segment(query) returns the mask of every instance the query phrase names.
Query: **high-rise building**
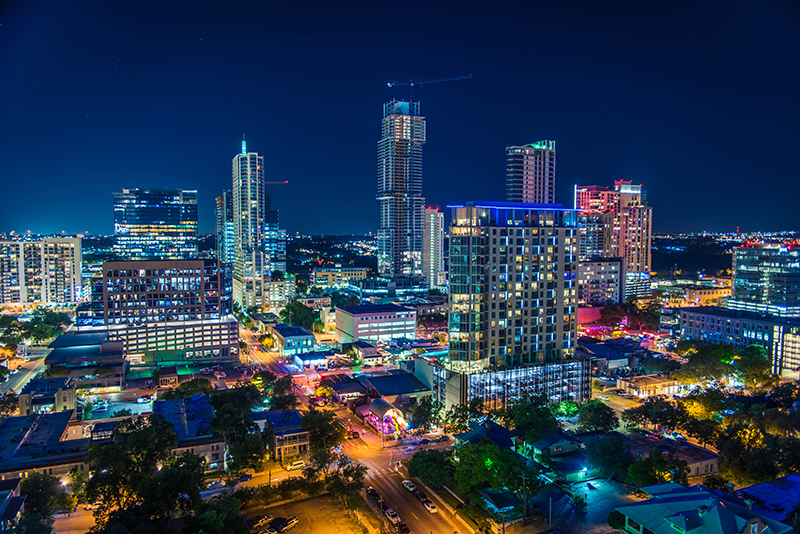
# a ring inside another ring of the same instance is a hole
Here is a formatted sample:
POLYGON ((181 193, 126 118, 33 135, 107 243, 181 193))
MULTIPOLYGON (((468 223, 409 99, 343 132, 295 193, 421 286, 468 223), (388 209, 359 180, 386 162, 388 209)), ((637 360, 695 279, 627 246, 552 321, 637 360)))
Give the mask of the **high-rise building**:
POLYGON ((608 304, 619 304, 623 302, 625 277, 624 262, 621 258, 613 258, 595 257, 579 262, 578 271, 578 306, 600 306, 608 304))
POLYGON ((588 252, 598 245, 598 235, 599 221, 602 220, 603 235, 602 241, 604 257, 624 258, 626 275, 625 288, 626 296, 641 295, 649 292, 649 275, 651 267, 652 209, 646 201, 646 197, 641 185, 635 185, 630 181, 616 180, 613 191, 606 187, 596 186, 576 187, 576 208, 580 210, 584 225, 581 229, 581 241, 584 249, 588 252))
POLYGON ((110 341, 124 341, 126 360, 132 365, 189 363, 234 360, 238 357, 238 324, 230 314, 229 304, 225 294, 225 275, 218 260, 160 260, 144 261, 105 262, 101 272, 94 276, 92 298, 96 316, 90 319, 81 318, 76 322, 81 331, 107 331, 110 341))
POLYGON ((129 260, 176 259, 188 259, 196 257, 198 253, 197 240, 198 218, 197 203, 197 191, 174 189, 144 189, 132 188, 114 194, 114 216, 115 252, 119 257, 129 260))
POLYGON ((732 270, 733 280, 731 297, 726 300, 726 308, 766 313, 780 317, 800 317, 800 251, 794 242, 788 244, 756 245, 747 245, 735 248, 733 252, 732 270))
POLYGON ((271 208, 271 195, 265 191, 263 156, 255 152, 247 152, 246 143, 242 140, 242 150, 232 160, 234 239, 233 300, 246 308, 266 305, 264 280, 269 278, 271 271, 286 271, 285 245, 285 233, 279 229, 278 211, 271 208))
POLYGON ((434 288, 444 288, 446 285, 446 274, 444 268, 444 214, 437 208, 430 207, 425 209, 424 216, 425 224, 423 238, 423 274, 429 287, 434 288))
POLYGON ((518 146, 510 146, 506 148, 506 201, 511 202, 534 203, 544 203, 551 204, 555 202, 556 142, 551 140, 543 140, 528 145, 518 146))
POLYGON ((77 238, 45 238, 35 241, 0 241, 0 304, 61 304, 76 303, 82 299, 82 291, 81 266, 82 262, 81 239, 77 238))
POLYGON ((234 226, 233 197, 231 191, 224 191, 222 195, 216 198, 216 243, 217 259, 222 263, 233 264, 234 260, 234 226))
POLYGON ((401 278, 413 279, 423 277, 422 261, 424 214, 424 199, 422 195, 422 146, 426 141, 426 120, 420 114, 419 103, 393 100, 383 105, 382 136, 378 146, 378 179, 377 198, 380 203, 380 226, 378 234, 378 269, 381 276, 392 279, 401 278))
POLYGON ((567 399, 583 399, 589 395, 589 361, 576 356, 577 312, 578 236, 575 211, 553 204, 546 206, 527 203, 492 202, 471 202, 461 206, 454 206, 450 232, 449 331, 449 354, 441 364, 418 363, 417 375, 434 390, 434 394, 449 407, 480 396, 489 407, 503 407, 512 403, 524 393, 543 393, 554 402, 567 399))

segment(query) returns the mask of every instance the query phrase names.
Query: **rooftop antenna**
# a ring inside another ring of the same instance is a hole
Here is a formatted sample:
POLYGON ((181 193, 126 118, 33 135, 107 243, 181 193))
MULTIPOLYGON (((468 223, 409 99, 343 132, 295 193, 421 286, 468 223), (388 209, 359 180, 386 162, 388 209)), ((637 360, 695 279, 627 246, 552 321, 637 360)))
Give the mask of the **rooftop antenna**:
POLYGON ((246 156, 247 152, 246 147, 245 135, 243 132, 243 138, 241 148, 242 146, 242 150, 241 154, 246 156))

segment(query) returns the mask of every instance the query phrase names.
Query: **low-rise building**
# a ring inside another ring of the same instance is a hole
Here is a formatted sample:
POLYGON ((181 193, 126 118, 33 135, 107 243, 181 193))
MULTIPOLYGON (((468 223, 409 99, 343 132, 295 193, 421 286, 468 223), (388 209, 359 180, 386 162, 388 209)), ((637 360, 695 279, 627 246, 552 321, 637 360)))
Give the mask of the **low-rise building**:
POLYGON ((544 456, 555 457, 568 455, 580 450, 582 445, 580 440, 568 434, 560 432, 550 432, 535 442, 531 443, 525 443, 521 438, 517 438, 519 444, 519 448, 528 454, 532 454, 534 459, 539 459, 544 456))
POLYGON ((331 386, 331 390, 334 392, 334 396, 338 402, 345 402, 365 395, 367 390, 365 386, 359 382, 340 382, 331 386))
POLYGON ((745 504, 698 486, 687 487, 671 482, 640 488, 651 498, 647 500, 615 508, 625 519, 624 532, 632 534, 691 534, 695 533, 710 534, 781 534, 791 531, 792 527, 774 520, 749 508, 745 504))
POLYGON ((352 348, 358 361, 365 365, 377 365, 382 363, 383 358, 376 346, 365 341, 357 341, 352 344, 352 348))
POLYGON ((67 483, 69 470, 76 468, 88 476, 88 467, 84 464, 88 450, 90 439, 77 439, 67 440, 68 428, 75 417, 75 410, 30 416, 7 417, 0 424, 0 481, 17 478, 25 479, 35 472, 51 475, 67 483))
POLYGON ((685 390, 686 386, 675 380, 661 374, 652 374, 650 375, 642 375, 633 377, 617 379, 617 388, 622 390, 629 394, 641 397, 646 397, 656 395, 662 395, 669 396, 677 394, 685 390))
POLYGON ((676 441, 668 439, 662 439, 655 441, 640 442, 636 441, 629 441, 631 451, 634 455, 642 458, 648 456, 652 450, 659 449, 666 455, 671 455, 685 462, 689 470, 688 477, 703 477, 710 474, 719 472, 718 461, 719 455, 702 447, 683 441, 676 441))
POLYGON ((593 373, 598 374, 615 373, 628 365, 629 361, 628 357, 622 354, 607 344, 592 338, 580 338, 577 343, 576 354, 589 358, 592 363, 592 369, 593 373))
POLYGON ((119 391, 123 385, 127 367, 124 355, 123 342, 111 340, 106 332, 84 332, 70 333, 58 336, 48 347, 53 350, 45 357, 45 369, 49 371, 61 366, 67 370, 74 386, 79 389, 86 389, 91 393, 97 393, 105 391, 119 391))
POLYGON ((458 448, 466 443, 476 445, 487 439, 496 445, 501 449, 515 449, 519 433, 517 430, 510 430, 495 422, 488 418, 481 418, 481 419, 470 421, 468 431, 453 435, 454 447, 458 448))
POLYGON ((385 399, 393 405, 398 406, 409 403, 420 398, 431 394, 431 389, 412 374, 402 371, 397 371, 387 375, 373 376, 364 377, 363 381, 367 389, 368 394, 372 397, 379 397, 385 399))
POLYGON ((327 268, 318 268, 313 270, 311 274, 311 281, 312 285, 323 288, 340 288, 348 286, 352 282, 358 280, 363 280, 367 278, 368 270, 366 267, 361 268, 355 267, 329 267, 327 268))
POLYGON ((350 343, 361 340, 378 341, 388 341, 404 337, 414 339, 416 335, 416 312, 412 310, 393 304, 378 305, 342 306, 336 308, 336 338, 339 343, 350 343))
POLYGON ((277 348, 282 356, 292 356, 312 351, 315 344, 315 338, 312 333, 301 327, 291 326, 281 323, 271 327, 272 334, 275 339, 277 348))
POLYGON ((304 295, 296 298, 295 301, 300 303, 314 310, 320 310, 331 307, 331 298, 328 296, 312 296, 304 295))
POLYGON ((264 299, 263 307, 275 310, 285 307, 289 302, 295 298, 296 294, 296 278, 292 275, 285 275, 284 278, 275 280, 265 279, 263 283, 264 299))
POLYGON ((208 471, 225 470, 225 442, 222 436, 214 431, 211 422, 215 417, 214 408, 210 405, 207 395, 196 395, 189 398, 177 400, 159 400, 153 403, 153 414, 159 414, 172 424, 178 435, 177 447, 173 449, 172 455, 179 455, 185 452, 205 457, 208 471))
POLYGON ((271 410, 252 414, 253 419, 263 431, 268 427, 273 430, 273 440, 271 446, 276 458, 280 461, 289 458, 303 455, 308 451, 309 443, 309 433, 302 425, 302 418, 297 410, 271 410))
POLYGON ((24 503, 25 497, 21 495, 20 488, 21 478, 10 479, 0 482, 0 533, 12 532, 14 528, 18 525, 22 517, 24 510, 24 503))
POLYGON ((69 376, 63 377, 30 380, 19 395, 19 415, 24 416, 74 410, 76 408, 75 397, 76 389, 69 376))
POLYGON ((680 339, 685 340, 698 341, 702 343, 731 345, 738 349, 754 344, 763 346, 773 361, 773 372, 780 374, 795 372, 800 370, 800 319, 766 315, 761 313, 716 307, 697 307, 695 308, 680 308, 680 339))

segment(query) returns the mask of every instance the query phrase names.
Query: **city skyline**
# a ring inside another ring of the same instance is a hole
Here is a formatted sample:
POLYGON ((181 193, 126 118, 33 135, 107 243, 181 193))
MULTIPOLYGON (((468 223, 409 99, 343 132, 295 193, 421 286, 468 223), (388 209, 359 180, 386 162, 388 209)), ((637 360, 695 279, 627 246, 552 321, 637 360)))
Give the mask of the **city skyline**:
POLYGON ((798 10, 788 4, 771 4, 753 12, 744 4, 726 4, 596 7, 587 2, 579 15, 536 4, 501 11, 481 2, 454 12, 441 6, 413 8, 385 26, 388 7, 355 4, 346 8, 323 6, 309 14, 295 5, 271 9, 252 5, 245 26, 264 32, 238 31, 238 11, 201 3, 189 11, 179 6, 107 7, 87 1, 78 12, 59 5, 9 2, 2 9, 3 132, 0 141, 0 168, 6 195, 17 200, 0 214, 0 232, 112 234, 112 216, 94 207, 111 205, 111 193, 125 187, 198 189, 199 233, 214 232, 214 200, 227 186, 227 163, 242 131, 264 157, 268 175, 290 183, 274 193, 287 233, 376 233, 379 225, 374 210, 349 210, 330 220, 305 216, 329 206, 374 204, 374 144, 379 138, 379 105, 394 98, 408 100, 408 87, 386 87, 387 81, 472 74, 474 79, 414 88, 413 101, 420 101, 432 133, 425 150, 425 180, 422 195, 431 206, 443 206, 473 198, 504 199, 505 148, 551 138, 560 148, 556 201, 570 206, 572 186, 626 180, 647 184, 656 216, 654 232, 784 230, 797 228, 798 217, 790 202, 800 191, 794 178, 800 169, 790 150, 797 142, 800 111, 790 96, 800 91, 800 74, 784 67, 800 58, 798 10), (232 87, 224 81, 253 63, 253 76, 232 87), (176 30, 149 16, 152 11, 185 22, 176 30), (756 182, 764 193, 744 194, 756 182), (338 124, 335 135, 321 124, 338 124), (742 150, 744 139, 757 148, 742 150), (539 20, 534 31, 524 21, 539 20), (314 158, 303 155, 313 146, 314 158))

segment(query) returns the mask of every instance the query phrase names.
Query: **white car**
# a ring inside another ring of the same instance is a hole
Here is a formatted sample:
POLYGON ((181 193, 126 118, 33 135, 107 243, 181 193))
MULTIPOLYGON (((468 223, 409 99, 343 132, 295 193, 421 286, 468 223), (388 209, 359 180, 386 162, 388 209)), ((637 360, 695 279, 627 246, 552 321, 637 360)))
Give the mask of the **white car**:
POLYGON ((427 500, 423 502, 424 507, 431 513, 438 513, 438 510, 435 504, 430 501, 431 500, 427 500))
POLYGON ((396 524, 400 522, 401 521, 399 516, 396 511, 391 508, 389 508, 384 512, 386 516, 392 523, 392 524, 396 524))
POLYGON ((222 371, 216 371, 214 374, 215 378, 220 379, 218 378, 223 378, 227 377, 226 373, 222 371))
POLYGON ((412 492, 417 489, 415 484, 412 481, 408 480, 403 480, 401 483, 404 488, 411 492, 412 492))

